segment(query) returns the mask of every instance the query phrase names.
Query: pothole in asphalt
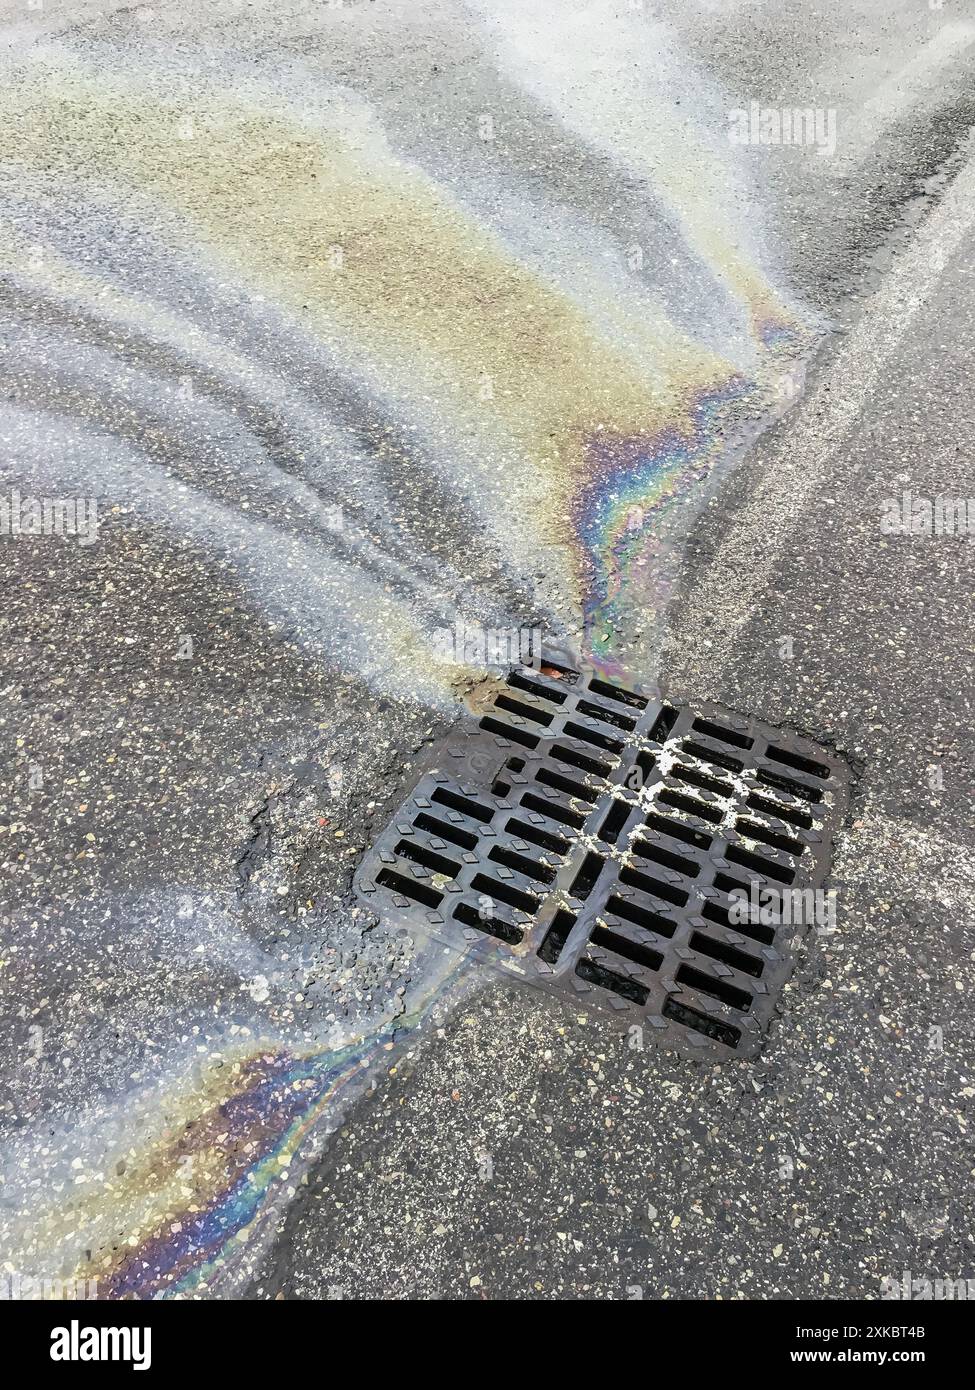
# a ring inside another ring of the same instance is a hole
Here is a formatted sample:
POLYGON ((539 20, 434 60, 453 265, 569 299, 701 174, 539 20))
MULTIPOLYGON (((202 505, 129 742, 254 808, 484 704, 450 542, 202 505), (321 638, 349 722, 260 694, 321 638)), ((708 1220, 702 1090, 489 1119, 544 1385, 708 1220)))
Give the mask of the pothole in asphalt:
POLYGON ((552 660, 513 670, 489 711, 448 741, 366 856, 356 878, 356 892, 387 927, 435 937, 483 964, 605 1012, 655 1043, 699 1058, 755 1057, 808 929, 832 926, 831 901, 823 889, 832 837, 847 808, 849 781, 847 766, 828 748, 715 705, 677 706, 552 660))

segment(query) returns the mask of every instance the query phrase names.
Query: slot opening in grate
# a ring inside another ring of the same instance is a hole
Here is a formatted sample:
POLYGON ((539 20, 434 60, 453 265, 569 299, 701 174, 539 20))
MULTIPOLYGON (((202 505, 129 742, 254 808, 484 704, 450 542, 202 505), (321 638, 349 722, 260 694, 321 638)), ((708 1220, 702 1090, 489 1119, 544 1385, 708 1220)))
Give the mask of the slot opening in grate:
POLYGON ((559 959, 568 937, 577 920, 576 915, 565 909, 559 909, 556 913, 550 926, 547 931, 539 949, 539 957, 548 964, 555 964, 559 959))
POLYGON ((693 740, 684 740, 681 750, 703 761, 710 763, 734 774, 739 774, 743 771, 744 765, 740 760, 720 751, 709 749, 693 740))
POLYGON ((646 1004, 650 991, 637 981, 617 973, 594 961, 585 955, 576 965, 576 973, 580 978, 640 1005, 646 1004))
POLYGON ((516 671, 511 673, 506 680, 508 685, 560 705, 564 703, 567 697, 566 692, 525 676, 516 671))
POLYGON ((523 929, 494 916, 485 914, 462 901, 454 908, 453 917, 465 925, 513 945, 519 945, 524 935, 523 929))
POLYGON ((673 937, 677 924, 656 911, 642 906, 631 899, 622 898, 613 894, 607 901, 607 912, 667 938, 673 937))
POLYGON ((664 1004, 663 1013, 665 1017, 732 1049, 737 1049, 742 1035, 740 1029, 721 1020, 713 1018, 670 996, 664 1004))
POLYGON ((413 823, 416 828, 424 830, 442 839, 447 840, 466 850, 474 850, 478 844, 478 838, 475 834, 468 832, 453 824, 439 819, 424 812, 420 812, 415 818, 413 823))
POLYGON ((760 811, 801 828, 812 829, 813 821, 811 815, 797 808, 778 803, 758 793, 751 793, 746 800, 746 806, 760 811))
POLYGON ((394 851, 396 855, 410 860, 438 874, 453 878, 460 872, 461 865, 415 842, 403 839, 397 843, 394 851))
POLYGON ((644 872, 627 867, 620 870, 619 881, 628 886, 634 887, 652 896, 656 896, 679 906, 685 906, 688 900, 688 893, 652 877, 644 872))
POLYGON ((697 718, 693 720, 692 725, 693 730, 704 735, 746 750, 754 747, 754 739, 733 730, 704 719, 697 718))
POLYGON ((484 716, 481 721, 481 728, 530 749, 535 749, 541 741, 540 737, 516 726, 497 720, 490 716, 484 716))
POLYGON ((772 759, 796 770, 821 779, 826 779, 829 775, 829 768, 807 757, 787 749, 770 746, 767 750, 767 756, 772 759))
POLYGON ((749 819, 738 818, 735 824, 739 833, 753 840, 758 840, 797 857, 803 853, 805 846, 803 842, 782 832, 776 831, 749 819))
POLYGON ((588 851, 585 856, 570 889, 571 896, 580 900, 585 900, 591 892, 606 863, 605 858, 594 851, 588 851))
POLYGON ((594 758, 560 744, 554 744, 551 750, 552 757, 558 761, 606 780, 611 774, 612 768, 594 758))
POLYGON ((678 720, 678 709, 663 705, 660 710, 649 734, 651 741, 662 743, 669 737, 678 720))
POLYGON ((688 795, 679 792, 666 787, 659 795, 659 800, 665 804, 719 825, 723 818, 723 813, 717 808, 688 795))
POLYGON ((677 969, 676 982, 685 984, 701 993, 706 994, 742 1012, 748 1011, 752 1002, 752 996, 748 992, 733 985, 726 980, 710 976, 692 966, 685 963, 677 969))
POLYGON ((696 830, 668 816, 651 813, 645 817, 644 822, 648 827, 670 837, 699 849, 707 850, 711 845, 713 837, 701 831, 696 830))
POLYGON ((609 810, 605 816, 598 832, 598 838, 604 842, 612 845, 617 843, 620 833, 630 816, 632 809, 629 803, 614 798, 609 810))
POLYGON ((649 702, 645 697, 598 679, 592 679, 589 683, 590 692, 619 702, 637 710, 642 710, 646 708, 649 702))
POLYGON ((631 850, 637 856, 645 860, 652 860, 681 874, 693 878, 699 874, 699 865, 691 859, 641 838, 631 841, 631 850))
POLYGON ((376 881, 380 886, 388 888, 393 892, 433 909, 437 908, 443 899, 443 894, 415 879, 406 877, 384 867, 377 876, 376 881))
POLYGON ((490 859, 508 868, 540 883, 549 884, 554 881, 556 871, 550 866, 538 863, 522 854, 500 846, 494 846, 489 853, 490 859))
POLYGON ((541 798, 527 791, 521 798, 521 806, 544 817, 578 830, 584 825, 586 817, 579 813, 563 806, 555 801, 541 798))
POLYGON ((796 870, 777 864, 739 846, 731 844, 726 848, 726 857, 729 861, 754 869, 767 878, 773 878, 782 883, 791 884, 795 878, 796 870))
POLYGON ((494 879, 479 873, 472 879, 471 886, 474 891, 482 894, 489 898, 496 898, 530 915, 535 915, 540 901, 535 895, 503 881, 494 879))
POLYGON ((536 771, 536 780, 541 783, 563 792, 569 796, 589 802, 595 802, 599 794, 598 788, 591 787, 589 783, 583 783, 543 767, 536 771))
POLYGON ((636 719, 617 710, 609 708, 593 702, 580 700, 577 706, 580 712, 592 718, 600 720, 627 732, 634 730, 636 726, 636 719))
POLYGON ((565 732, 572 737, 608 752, 618 755, 623 751, 624 744, 617 739, 598 731, 589 729, 574 722, 566 722, 565 727, 565 732))
POLYGON ((492 809, 469 798, 439 787, 432 792, 430 799, 464 814, 487 823, 492 819, 493 813, 492 809))
POLYGON ((734 791, 732 784, 707 775, 697 769, 681 763, 675 763, 671 770, 671 774, 684 782, 725 798, 729 797, 734 791))
POLYGON ((510 817, 506 823, 505 829, 519 838, 535 844, 542 848, 563 856, 569 851, 569 842, 559 835, 544 829, 528 821, 515 817, 510 817))
POLYGON ((801 799, 815 803, 819 803, 823 797, 820 788, 810 786, 764 768, 759 768, 756 773, 757 777, 763 784, 801 799))
POLYGON ((708 956, 744 973, 760 978, 763 970, 763 962, 758 958, 728 943, 719 941, 696 930, 691 935, 689 942, 690 949, 708 956))
POLYGON ((590 939, 592 944, 610 950, 633 963, 654 971, 659 970, 664 958, 661 952, 617 934, 607 927, 597 926, 593 931, 590 939))
POLYGON ((556 716, 552 713, 522 702, 504 694, 499 694, 495 700, 495 707, 548 727, 556 716))

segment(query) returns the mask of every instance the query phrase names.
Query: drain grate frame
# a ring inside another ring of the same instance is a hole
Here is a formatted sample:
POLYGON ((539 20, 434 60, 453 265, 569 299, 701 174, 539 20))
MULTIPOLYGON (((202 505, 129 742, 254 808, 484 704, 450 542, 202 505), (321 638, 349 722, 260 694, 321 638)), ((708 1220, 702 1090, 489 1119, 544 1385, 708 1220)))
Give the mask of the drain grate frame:
POLYGON ((757 1055, 795 963, 796 949, 809 923, 728 920, 733 890, 760 895, 815 892, 828 874, 830 842, 849 805, 849 771, 840 757, 816 743, 711 703, 680 706, 550 658, 538 668, 514 668, 488 711, 448 740, 363 859, 354 880, 357 897, 389 926, 427 934, 487 965, 642 1028, 646 1038, 688 1056, 721 1060, 757 1055))

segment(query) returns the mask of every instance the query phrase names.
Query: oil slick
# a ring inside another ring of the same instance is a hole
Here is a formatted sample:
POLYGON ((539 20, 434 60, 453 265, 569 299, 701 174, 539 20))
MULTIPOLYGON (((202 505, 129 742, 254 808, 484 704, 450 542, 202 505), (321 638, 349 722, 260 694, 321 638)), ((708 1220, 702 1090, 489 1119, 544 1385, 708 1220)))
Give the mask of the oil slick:
MULTIPOLYGON (((737 330, 717 347, 638 300, 631 306, 597 259, 567 278, 559 247, 568 237, 550 206, 552 255, 525 256, 515 218, 475 208, 471 192, 438 183, 435 171, 403 160, 369 105, 343 88, 322 88, 304 110, 250 84, 243 90, 170 77, 163 88, 151 71, 121 75, 50 49, 12 73, 2 96, 0 148, 39 202, 64 185, 102 212, 119 198, 160 219, 181 258, 238 287, 244 304, 263 303, 357 389, 374 420, 372 448, 358 449, 355 473, 382 497, 382 473, 398 466, 390 439, 408 432, 439 491, 484 532, 512 577, 537 572, 540 546, 563 572, 539 574, 533 599, 556 632, 608 626, 603 607, 624 580, 619 571, 621 517, 632 532, 633 505, 642 506, 648 534, 673 498, 687 495, 720 455, 722 430, 746 397, 757 409, 775 381, 774 349, 803 340, 796 317, 749 256, 749 230, 735 220, 729 150, 679 112, 675 92, 689 79, 657 27, 600 13, 607 6, 588 4, 567 12, 565 45, 546 45, 537 6, 491 6, 490 33, 499 27, 504 71, 596 157, 612 157, 622 176, 639 178, 673 227, 688 276, 680 295, 720 296, 737 330), (94 189, 76 171, 98 169, 94 189)), ((133 313, 143 336, 194 346, 202 325, 178 322, 157 279, 133 313)), ((41 292, 64 249, 33 244, 10 252, 8 272, 22 293, 41 292)), ((417 630, 428 627, 430 590, 421 584, 425 546, 410 546, 413 569, 417 630)), ((89 313, 117 316, 119 287, 111 278, 88 289, 89 313)), ((303 447, 300 467, 318 489, 346 487, 303 447)), ((431 664, 419 639, 412 654, 390 651, 403 669, 431 664)), ((259 441, 254 464, 279 488, 283 480, 259 441)), ((375 558, 351 554, 342 561, 352 584, 375 558)), ((316 500, 307 485, 295 501, 313 515, 316 500)), ((439 600, 446 611, 458 590, 443 582, 439 600)), ((264 374, 251 370, 251 393, 260 394, 264 374)), ((95 406, 85 403, 86 425, 100 424, 95 406)), ((388 525, 378 554, 396 549, 388 525)))
MULTIPOLYGON (((259 70, 209 38, 195 54, 89 28, 7 54, 0 93, 2 342, 4 472, 48 484, 85 478, 84 492, 135 509, 144 525, 172 529, 234 565, 246 600, 270 619, 291 615, 317 661, 423 703, 453 707, 461 681, 431 636, 446 624, 516 627, 526 620, 583 640, 604 669, 619 669, 637 609, 662 614, 682 533, 739 442, 771 408, 814 327, 763 268, 754 206, 724 135, 724 111, 690 111, 686 92, 706 89, 662 26, 609 1, 560 5, 560 43, 549 42, 546 7, 532 0, 436 5, 437 20, 473 52, 509 119, 488 129, 475 109, 440 131, 435 102, 405 116, 328 70, 327 50, 379 42, 400 48, 402 15, 342 14, 343 37, 297 62, 281 16, 280 62, 259 70), (633 189, 651 211, 634 254, 633 233, 572 198, 574 167, 598 169, 608 188, 633 189), (532 129, 551 131, 569 171, 542 177, 528 149, 532 129)), ((101 1296, 195 1296, 235 1289, 336 1119, 402 1039, 463 982, 458 964, 435 958, 419 977, 406 1017, 315 1043, 270 1028, 218 1042, 227 1065, 197 1080, 174 1058, 146 1096, 122 1095, 111 1113, 22 1135, 9 1168, 51 1176, 43 1194, 27 1188, 8 1255, 23 1271, 62 1269, 83 1236, 92 1258, 64 1274, 97 1281, 101 1296), (83 1131, 90 1183, 71 1167, 83 1131)))
MULTIPOLYGON (((95 1290, 94 1298, 216 1297, 241 1290, 275 1237, 278 1222, 348 1105, 388 1075, 420 1030, 458 1003, 472 983, 461 956, 432 941, 418 944, 414 968, 419 982, 406 1011, 398 1014, 381 1005, 325 1030, 303 1028, 267 1001, 267 985, 241 993, 241 1007, 227 1011, 224 1030, 195 1028, 156 1062, 154 1083, 133 1088, 120 1105, 97 1105, 17 1139, 5 1154, 7 1201, 24 1216, 17 1228, 4 1231, 4 1263, 29 1275, 58 1271, 59 1282, 95 1290)), ((249 970, 262 963, 252 947, 242 958, 239 934, 230 923, 205 940, 222 965, 249 970)))

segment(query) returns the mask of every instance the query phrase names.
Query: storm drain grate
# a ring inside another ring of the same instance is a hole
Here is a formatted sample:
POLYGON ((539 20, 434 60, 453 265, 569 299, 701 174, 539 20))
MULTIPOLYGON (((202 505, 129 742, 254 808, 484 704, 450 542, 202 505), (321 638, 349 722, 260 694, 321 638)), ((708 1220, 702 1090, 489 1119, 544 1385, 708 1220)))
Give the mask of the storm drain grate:
POLYGON ((428 934, 541 986, 613 1014, 668 1048, 706 1057, 755 1056, 791 968, 799 939, 822 907, 830 839, 847 805, 848 774, 844 763, 823 747, 713 705, 678 707, 555 664, 513 670, 490 712, 449 743, 367 855, 355 881, 358 895, 387 923, 428 934))

